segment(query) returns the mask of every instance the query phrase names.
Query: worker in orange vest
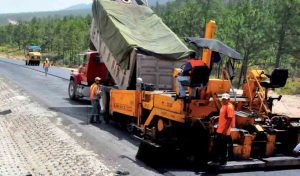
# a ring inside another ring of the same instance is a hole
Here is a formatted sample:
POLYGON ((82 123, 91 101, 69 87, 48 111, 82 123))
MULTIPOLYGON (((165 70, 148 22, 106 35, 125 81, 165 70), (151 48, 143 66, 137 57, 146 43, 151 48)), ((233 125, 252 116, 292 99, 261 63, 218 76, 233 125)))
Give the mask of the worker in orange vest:
POLYGON ((214 149, 215 155, 213 160, 214 164, 226 165, 227 161, 228 151, 228 147, 231 142, 231 139, 230 134, 231 128, 235 128, 235 121, 236 121, 235 117, 235 113, 234 106, 229 102, 230 100, 230 96, 228 93, 224 93, 223 95, 222 93, 222 106, 220 110, 219 120, 218 121, 218 125, 215 138, 214 149))
POLYGON ((50 67, 50 64, 48 59, 47 57, 43 64, 43 67, 45 71, 45 76, 47 76, 49 67, 50 67))
MULTIPOLYGON (((185 64, 184 68, 180 75, 180 76, 177 77, 177 81, 179 90, 179 96, 180 98, 184 98, 186 96, 185 94, 185 90, 183 84, 182 86, 183 81, 185 84, 190 84, 190 79, 191 73, 193 68, 197 66, 204 66, 205 64, 202 60, 198 59, 195 59, 195 54, 192 54, 190 57, 189 61, 185 64)), ((195 91, 193 87, 193 96, 195 96, 195 91)))
POLYGON ((94 82, 90 88, 90 98, 92 106, 92 112, 90 120, 90 123, 101 123, 100 116, 101 107, 100 104, 100 100, 102 93, 102 86, 100 84, 101 79, 100 77, 96 77, 95 80, 95 84, 94 82))

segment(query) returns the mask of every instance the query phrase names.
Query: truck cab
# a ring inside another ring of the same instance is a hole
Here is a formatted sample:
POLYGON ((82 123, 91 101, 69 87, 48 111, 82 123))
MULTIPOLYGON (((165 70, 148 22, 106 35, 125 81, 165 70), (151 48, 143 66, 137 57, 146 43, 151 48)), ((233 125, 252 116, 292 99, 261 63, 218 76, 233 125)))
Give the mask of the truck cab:
POLYGON ((38 66, 40 65, 40 61, 42 56, 41 51, 41 47, 37 45, 27 45, 24 50, 26 60, 25 61, 25 65, 34 65, 38 66))
POLYGON ((69 86, 68 90, 69 96, 72 100, 80 98, 87 97, 89 96, 89 89, 90 87, 94 82, 95 77, 100 77, 101 79, 101 84, 110 86, 114 85, 114 83, 104 63, 103 62, 101 55, 100 56, 98 52, 92 51, 90 51, 83 54, 83 62, 79 67, 77 70, 72 70, 71 72, 69 86))

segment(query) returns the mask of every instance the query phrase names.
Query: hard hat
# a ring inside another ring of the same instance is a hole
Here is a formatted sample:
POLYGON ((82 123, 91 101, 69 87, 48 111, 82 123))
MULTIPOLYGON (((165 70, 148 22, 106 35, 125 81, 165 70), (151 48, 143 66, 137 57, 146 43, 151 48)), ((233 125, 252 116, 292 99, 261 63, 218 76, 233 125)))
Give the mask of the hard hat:
POLYGON ((143 83, 143 82, 142 78, 138 77, 136 80, 136 83, 139 84, 143 83))
POLYGON ((224 93, 223 95, 222 93, 222 99, 229 100, 230 99, 230 95, 228 93, 224 93))
POLYGON ((96 81, 100 81, 102 79, 100 77, 96 77, 95 80, 96 81))
POLYGON ((46 58, 46 61, 48 61, 48 58, 46 58))

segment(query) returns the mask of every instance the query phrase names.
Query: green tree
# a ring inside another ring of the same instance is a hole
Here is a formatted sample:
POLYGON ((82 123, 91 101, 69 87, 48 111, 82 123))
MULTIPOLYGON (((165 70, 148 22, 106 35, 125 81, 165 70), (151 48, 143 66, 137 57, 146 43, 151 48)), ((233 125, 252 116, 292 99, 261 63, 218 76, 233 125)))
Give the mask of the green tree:
POLYGON ((274 21, 273 32, 274 32, 272 36, 270 36, 271 40, 274 42, 276 50, 276 57, 275 68, 280 67, 282 57, 288 58, 291 55, 299 58, 300 54, 300 42, 299 44, 300 38, 300 0, 282 0, 280 1, 273 1, 273 11, 274 15, 273 19, 274 21))

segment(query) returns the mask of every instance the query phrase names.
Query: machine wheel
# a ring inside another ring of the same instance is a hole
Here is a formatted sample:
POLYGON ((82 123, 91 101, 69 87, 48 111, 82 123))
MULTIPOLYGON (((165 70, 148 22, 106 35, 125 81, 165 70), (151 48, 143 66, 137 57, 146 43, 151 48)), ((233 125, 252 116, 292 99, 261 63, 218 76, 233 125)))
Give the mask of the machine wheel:
POLYGON ((200 120, 198 121, 194 121, 190 126, 187 131, 187 136, 190 136, 184 140, 184 144, 183 148, 185 152, 187 159, 191 162, 197 163, 201 165, 206 163, 208 159, 209 141, 210 136, 209 133, 209 129, 205 127, 205 126, 200 120))
POLYGON ((134 134, 135 130, 134 123, 131 121, 134 121, 130 118, 129 120, 128 118, 128 123, 126 124, 126 128, 127 132, 131 133, 129 134, 134 134))
POLYGON ((68 90, 69 98, 73 100, 76 100, 77 99, 76 92, 77 85, 76 84, 74 81, 75 80, 70 80, 68 90))
POLYGON ((140 160, 151 160, 155 158, 153 155, 154 152, 155 154, 154 150, 155 152, 155 148, 149 144, 145 142, 141 142, 139 146, 139 148, 137 154, 136 153, 136 158, 140 160))

